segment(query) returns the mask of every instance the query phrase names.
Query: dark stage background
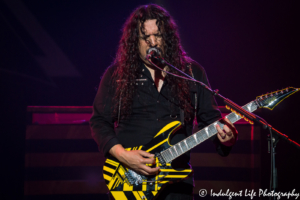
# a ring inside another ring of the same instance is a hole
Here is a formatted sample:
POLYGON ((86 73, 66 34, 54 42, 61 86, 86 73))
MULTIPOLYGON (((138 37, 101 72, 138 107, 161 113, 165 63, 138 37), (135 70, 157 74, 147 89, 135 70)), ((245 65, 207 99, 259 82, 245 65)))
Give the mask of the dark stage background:
MULTIPOLYGON (((92 104, 100 78, 105 69, 113 60, 121 33, 120 29, 130 13, 136 6, 149 3, 156 3, 166 8, 175 19, 178 24, 183 46, 190 56, 204 66, 213 89, 219 88, 221 94, 241 105, 248 103, 259 95, 289 86, 300 87, 299 70, 299 39, 300 33, 299 29, 300 15, 297 1, 173 1, 68 1, 54 0, 50 1, 28 0, 24 1, 12 0, 0 0, 0 35, 1 47, 0 61, 1 99, 1 158, 1 199, 23 199, 25 135, 26 125, 26 106, 31 105, 69 105, 84 106, 92 104)), ((300 93, 296 93, 277 106, 273 111, 262 110, 259 114, 277 129, 300 143, 298 116, 300 112, 299 104, 300 93)), ((276 163, 278 171, 279 190, 283 192, 295 189, 299 193, 300 164, 299 160, 300 152, 281 140, 277 147, 276 163)), ((268 188, 270 160, 267 152, 266 139, 267 132, 263 132, 264 136, 262 150, 262 188, 268 188)), ((224 104, 218 100, 220 106, 224 104)))

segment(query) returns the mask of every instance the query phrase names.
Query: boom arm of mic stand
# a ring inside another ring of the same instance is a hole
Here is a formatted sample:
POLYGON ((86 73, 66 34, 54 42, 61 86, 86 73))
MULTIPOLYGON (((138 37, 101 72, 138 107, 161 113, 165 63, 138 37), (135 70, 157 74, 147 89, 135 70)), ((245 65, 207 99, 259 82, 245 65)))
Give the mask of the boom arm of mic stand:
MULTIPOLYGON (((159 56, 153 56, 154 59, 158 60, 163 64, 165 64, 173 68, 183 74, 189 78, 188 80, 195 82, 199 84, 215 96, 217 96, 223 100, 226 105, 233 109, 237 112, 245 116, 252 121, 258 121, 257 118, 264 121, 264 120, 247 111, 241 107, 230 100, 220 95, 218 90, 213 90, 205 84, 200 81, 197 80, 183 72, 172 65, 159 56)), ((148 59, 152 56, 148 55, 147 55, 146 59, 147 58, 149 62, 159 69, 162 70, 162 69, 157 66, 151 61, 148 59)), ((163 71, 167 73, 172 74, 164 70, 163 71)), ((183 77, 181 78, 188 79, 184 77, 183 77)), ((266 122, 265 124, 267 124, 266 122)))
POLYGON ((199 84, 215 96, 216 96, 222 99, 226 105, 233 109, 237 112, 243 115, 252 121, 255 121, 263 126, 265 130, 268 126, 271 131, 277 135, 285 141, 289 143, 293 146, 299 149, 300 149, 300 144, 290 139, 284 134, 275 129, 270 125, 263 119, 256 115, 247 111, 241 107, 230 100, 220 95, 218 90, 213 90, 205 84, 201 82, 186 74, 169 63, 159 56, 153 56, 153 58, 158 60, 163 64, 165 64, 173 68, 188 77, 188 78, 177 75, 164 70, 160 68, 156 65, 150 60, 151 56, 147 54, 146 58, 151 64, 160 70, 168 74, 185 79, 191 81, 195 82, 199 84))

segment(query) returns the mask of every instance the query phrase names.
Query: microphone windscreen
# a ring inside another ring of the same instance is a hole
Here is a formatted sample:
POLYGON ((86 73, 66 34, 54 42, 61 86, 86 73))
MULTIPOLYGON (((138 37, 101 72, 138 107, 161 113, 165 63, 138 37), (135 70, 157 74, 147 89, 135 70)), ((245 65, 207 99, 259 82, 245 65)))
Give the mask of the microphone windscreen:
POLYGON ((161 54, 161 52, 159 48, 155 47, 153 47, 149 48, 146 52, 147 56, 148 54, 152 55, 156 55, 160 56, 161 54))

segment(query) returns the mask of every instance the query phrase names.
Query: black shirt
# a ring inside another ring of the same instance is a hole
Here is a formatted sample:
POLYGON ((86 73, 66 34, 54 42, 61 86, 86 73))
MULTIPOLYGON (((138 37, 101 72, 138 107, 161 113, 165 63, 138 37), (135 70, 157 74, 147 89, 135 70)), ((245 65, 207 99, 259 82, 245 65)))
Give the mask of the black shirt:
MULTIPOLYGON (((168 83, 165 79, 160 92, 159 93, 149 71, 142 62, 139 69, 139 74, 135 82, 137 89, 133 101, 131 115, 124 119, 120 120, 118 127, 114 128, 114 123, 115 119, 112 115, 113 108, 112 101, 114 93, 111 81, 111 78, 116 66, 110 66, 103 75, 97 94, 94 101, 92 118, 90 120, 93 137, 97 143, 101 152, 106 156, 109 150, 116 144, 121 144, 124 148, 137 146, 145 144, 151 141, 154 136, 167 124, 175 120, 180 120, 180 109, 173 105, 174 99, 171 94, 168 83)), ((214 98, 210 93, 200 86, 192 83, 190 85, 190 96, 193 108, 195 105, 195 93, 197 97, 197 115, 198 128, 201 129, 222 117, 218 109, 214 98)), ((182 140, 186 137, 192 134, 193 120, 189 120, 181 130, 177 131, 170 143, 174 144, 182 140)), ((209 85, 204 68, 194 61, 191 66, 194 78, 209 85)), ((225 156, 229 153, 230 148, 223 146, 216 137, 211 138, 216 145, 217 151, 220 155, 225 156)), ((189 168, 189 159, 190 157, 189 152, 178 158, 178 163, 180 168, 189 168)))

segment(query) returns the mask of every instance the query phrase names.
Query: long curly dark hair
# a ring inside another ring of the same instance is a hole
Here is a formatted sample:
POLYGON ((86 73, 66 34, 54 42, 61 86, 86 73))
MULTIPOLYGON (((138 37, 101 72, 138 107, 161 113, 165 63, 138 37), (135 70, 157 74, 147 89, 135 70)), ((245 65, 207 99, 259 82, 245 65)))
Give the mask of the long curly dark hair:
MULTIPOLYGON (((114 63, 117 67, 113 75, 113 83, 116 83, 116 90, 114 98, 114 111, 112 115, 117 116, 119 109, 119 104, 121 101, 121 119, 131 114, 131 106, 136 90, 136 84, 129 84, 134 83, 138 75, 138 70, 141 61, 139 51, 139 29, 141 29, 142 34, 144 34, 143 29, 144 22, 151 19, 155 19, 159 30, 161 29, 164 48, 164 59, 177 68, 187 73, 190 73, 187 66, 191 61, 191 60, 181 46, 179 35, 177 30, 177 26, 168 12, 163 8, 157 5, 152 4, 141 6, 135 9, 125 23, 123 27, 123 31, 114 63)), ((185 120, 191 120, 193 109, 191 104, 188 81, 168 75, 165 78, 171 86, 170 87, 172 96, 184 111, 185 120)), ((170 67, 169 71, 175 74, 181 75, 174 69, 170 67)))

